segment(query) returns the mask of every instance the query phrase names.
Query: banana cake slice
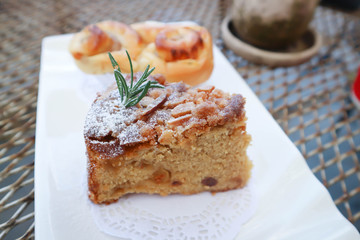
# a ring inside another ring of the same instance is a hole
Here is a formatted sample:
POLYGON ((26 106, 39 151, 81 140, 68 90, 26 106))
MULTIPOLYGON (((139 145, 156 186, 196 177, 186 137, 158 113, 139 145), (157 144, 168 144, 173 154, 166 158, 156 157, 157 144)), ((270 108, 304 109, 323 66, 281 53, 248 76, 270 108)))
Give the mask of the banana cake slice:
MULTIPOLYGON (((165 87, 150 89, 145 97, 137 105, 126 108, 121 102, 116 84, 105 92, 97 96, 90 109, 86 118, 84 133, 88 162, 88 180, 89 198, 95 203, 110 203, 115 201, 125 194, 138 193, 159 194, 163 196, 170 194, 193 194, 205 191, 215 192, 241 188, 245 186, 249 178, 252 165, 248 158, 246 151, 251 138, 246 131, 245 99, 239 94, 231 95, 211 86, 192 88, 182 83, 167 83, 163 77, 159 75, 149 76, 149 80, 158 82, 165 87)), ((135 82, 141 75, 135 73, 135 82)))

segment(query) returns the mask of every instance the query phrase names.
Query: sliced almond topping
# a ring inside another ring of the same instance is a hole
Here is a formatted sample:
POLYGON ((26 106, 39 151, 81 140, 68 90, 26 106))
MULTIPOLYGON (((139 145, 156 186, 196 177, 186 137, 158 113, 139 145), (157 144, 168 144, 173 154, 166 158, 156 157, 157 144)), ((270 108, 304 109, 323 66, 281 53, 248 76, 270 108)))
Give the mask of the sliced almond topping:
POLYGON ((186 102, 188 103, 181 104, 175 107, 175 108, 171 110, 171 115, 176 118, 183 116, 187 114, 190 114, 195 107, 195 104, 192 102, 186 102))
POLYGON ((209 93, 212 92, 215 87, 210 85, 205 85, 207 86, 202 86, 197 88, 198 92, 205 92, 209 93))
POLYGON ((148 95, 153 98, 155 99, 159 97, 164 94, 165 91, 166 93, 166 90, 157 88, 152 88, 154 89, 150 89, 152 90, 148 92, 148 95))
POLYGON ((153 103, 155 99, 151 97, 147 96, 146 96, 139 102, 140 106, 144 107, 148 107, 151 103, 153 103))
POLYGON ((199 104, 193 109, 192 113, 195 114, 193 115, 199 118, 208 118, 206 117, 215 114, 217 109, 217 105, 215 103, 209 102, 204 102, 199 104))
POLYGON ((181 104, 185 102, 186 102, 186 98, 184 97, 177 97, 179 98, 175 98, 170 100, 165 103, 165 106, 169 108, 173 108, 180 104, 181 104))
POLYGON ((168 121, 168 124, 171 126, 178 126, 182 125, 182 124, 190 119, 191 119, 192 115, 193 114, 188 114, 177 118, 171 119, 168 121))
POLYGON ((163 105, 166 100, 167 96, 166 93, 164 93, 157 98, 149 105, 147 107, 141 114, 143 116, 147 116, 154 112, 157 109, 163 105))

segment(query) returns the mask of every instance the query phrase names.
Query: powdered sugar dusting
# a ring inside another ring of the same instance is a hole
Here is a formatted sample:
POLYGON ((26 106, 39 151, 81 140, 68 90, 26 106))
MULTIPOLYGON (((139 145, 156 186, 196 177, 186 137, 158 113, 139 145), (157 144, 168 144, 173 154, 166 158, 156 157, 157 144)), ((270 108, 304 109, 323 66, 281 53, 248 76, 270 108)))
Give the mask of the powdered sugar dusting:
POLYGON ((120 155, 124 153, 124 151, 122 147, 115 147, 118 145, 116 140, 108 142, 104 142, 96 140, 91 140, 92 147, 94 151, 100 152, 103 153, 99 155, 100 160, 101 159, 104 159, 114 157, 120 155), (103 150, 105 147, 106 151, 103 150))
POLYGON ((127 127, 127 128, 118 135, 118 139, 120 140, 120 145, 126 145, 126 144, 139 142, 142 138, 142 137, 139 132, 139 128, 136 124, 132 124, 128 126, 127 127))
POLYGON ((119 139, 121 145, 138 140, 141 136, 138 131, 137 127, 131 127, 135 124, 131 124, 137 119, 136 112, 131 108, 127 108, 121 103, 119 94, 117 89, 113 89, 104 99, 96 99, 89 111, 86 119, 84 131, 85 135, 91 138, 98 138, 111 137, 119 139))

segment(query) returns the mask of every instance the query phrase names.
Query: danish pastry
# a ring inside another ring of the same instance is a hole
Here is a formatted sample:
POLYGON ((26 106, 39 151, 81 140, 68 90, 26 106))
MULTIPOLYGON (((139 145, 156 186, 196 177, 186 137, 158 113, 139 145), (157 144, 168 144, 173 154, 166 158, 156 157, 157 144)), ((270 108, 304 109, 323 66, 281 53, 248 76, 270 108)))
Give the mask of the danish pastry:
MULTIPOLYGON (((80 69, 86 73, 93 74, 102 74, 112 72, 113 70, 112 66, 108 57, 108 52, 111 52, 113 56, 120 65, 121 70, 124 72, 130 72, 130 69, 125 51, 126 49, 135 60, 142 50, 142 42, 141 38, 137 32, 129 26, 123 23, 114 21, 104 21, 87 26, 81 31, 73 36, 69 46, 69 50, 75 60, 75 62, 80 69)), ((138 67, 136 61, 133 61, 133 68, 136 72, 138 67)))
POLYGON ((191 85, 196 85, 205 81, 210 77, 213 69, 213 64, 212 39, 210 33, 203 27, 193 24, 184 24, 178 23, 168 24, 153 21, 131 24, 132 28, 136 30, 142 38, 144 42, 148 44, 142 51, 136 60, 140 69, 144 69, 147 65, 156 66, 155 73, 163 74, 169 82, 178 82, 182 81, 191 85))

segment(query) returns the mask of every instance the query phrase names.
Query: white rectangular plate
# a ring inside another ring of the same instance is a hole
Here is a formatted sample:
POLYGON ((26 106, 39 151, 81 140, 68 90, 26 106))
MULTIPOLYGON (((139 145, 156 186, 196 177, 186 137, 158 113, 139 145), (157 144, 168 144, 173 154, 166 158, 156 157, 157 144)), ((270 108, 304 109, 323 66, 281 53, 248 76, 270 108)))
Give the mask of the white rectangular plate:
MULTIPOLYGON (((83 140, 83 124, 91 101, 83 97, 84 89, 82 81, 84 75, 75 65, 67 49, 71 35, 50 36, 43 40, 37 113, 35 168, 35 219, 36 229, 35 234, 37 240, 62 239, 96 239, 116 239, 101 232, 96 226, 82 197, 86 167, 85 148, 83 140)), ((248 131, 253 137, 250 157, 254 164, 253 176, 258 205, 255 215, 239 229, 238 239, 360 239, 359 234, 355 227, 343 217, 334 204, 328 192, 310 171, 304 159, 248 86, 218 49, 214 46, 215 66, 212 76, 207 83, 229 92, 242 94, 247 100, 248 131)))

